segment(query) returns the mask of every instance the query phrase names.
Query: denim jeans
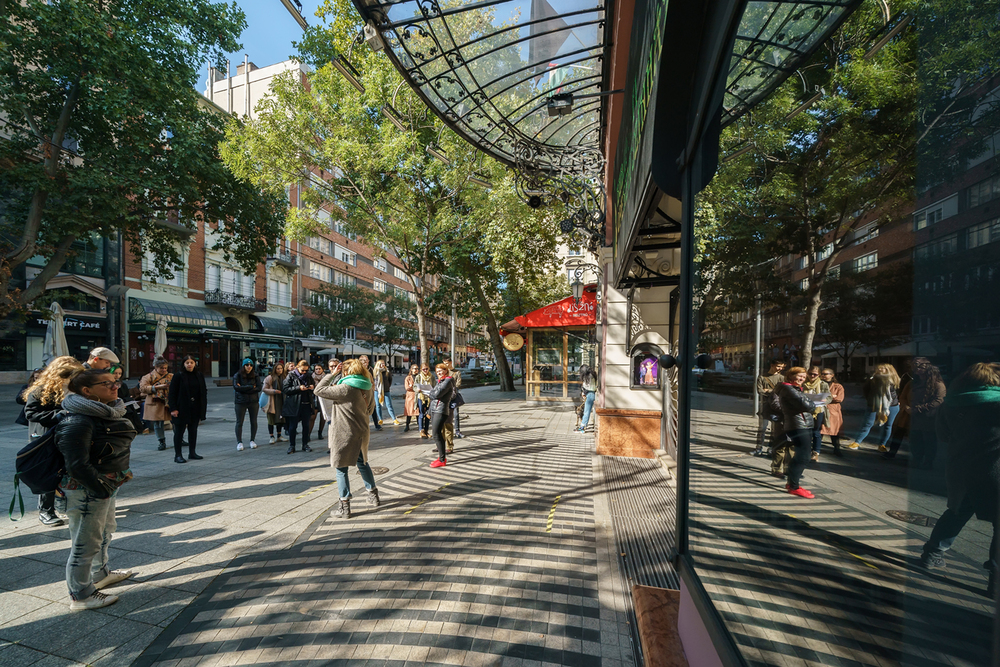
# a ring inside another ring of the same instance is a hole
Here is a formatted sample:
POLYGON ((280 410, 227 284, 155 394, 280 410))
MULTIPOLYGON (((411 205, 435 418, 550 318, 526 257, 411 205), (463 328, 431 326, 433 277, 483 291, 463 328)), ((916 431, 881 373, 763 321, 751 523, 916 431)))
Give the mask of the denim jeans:
POLYGON ((585 430, 589 422, 596 395, 596 393, 592 391, 588 391, 586 395, 583 415, 582 416, 580 428, 585 430))
MULTIPOLYGON (((889 413, 887 422, 883 426, 883 432, 879 442, 880 446, 886 445, 889 439, 894 420, 899 411, 899 405, 889 407, 889 413)), ((873 411, 867 413, 859 435, 853 441, 861 444, 868 435, 875 423, 876 413, 873 411)))
POLYGON ((164 423, 162 420, 158 420, 154 421, 150 421, 149 424, 151 424, 153 431, 158 441, 165 442, 165 438, 164 423))
POLYGON ((824 423, 825 415, 822 411, 814 417, 814 425, 812 433, 812 451, 816 453, 820 453, 822 445, 822 434, 821 430, 824 423))
POLYGON ((75 600, 82 600, 91 596, 96 590, 93 584, 108 575, 108 547, 116 527, 115 512, 117 489, 109 498, 99 499, 83 488, 64 491, 67 498, 67 513, 71 543, 70 553, 66 568, 66 578, 70 596, 75 600))
POLYGON ((418 408, 418 427, 420 431, 429 431, 430 427, 430 421, 429 406, 418 398, 417 402, 418 408))
POLYGON ((384 421, 383 416, 383 410, 384 408, 388 410, 389 418, 395 421, 396 417, 392 403, 391 398, 388 393, 384 393, 384 406, 376 401, 376 412, 380 421, 384 421))
MULTIPOLYGON (((349 500, 352 496, 348 477, 349 467, 336 467, 338 488, 341 500, 349 500)), ((357 466, 367 489, 370 491, 376 488, 376 484, 374 478, 370 465, 364 461, 363 454, 359 454, 357 462, 357 466)))

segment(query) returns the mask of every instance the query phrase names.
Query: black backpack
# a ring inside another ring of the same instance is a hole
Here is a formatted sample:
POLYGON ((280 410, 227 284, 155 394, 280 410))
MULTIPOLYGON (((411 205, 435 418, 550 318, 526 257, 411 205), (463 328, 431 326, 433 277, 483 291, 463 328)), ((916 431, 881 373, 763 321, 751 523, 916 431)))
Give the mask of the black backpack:
POLYGON ((13 514, 15 505, 19 500, 21 517, 24 515, 24 505, 19 483, 24 483, 34 494, 38 495, 55 491, 60 483, 65 472, 65 461, 55 442, 55 426, 43 435, 34 439, 17 453, 15 465, 14 492, 9 510, 9 517, 14 521, 13 514))

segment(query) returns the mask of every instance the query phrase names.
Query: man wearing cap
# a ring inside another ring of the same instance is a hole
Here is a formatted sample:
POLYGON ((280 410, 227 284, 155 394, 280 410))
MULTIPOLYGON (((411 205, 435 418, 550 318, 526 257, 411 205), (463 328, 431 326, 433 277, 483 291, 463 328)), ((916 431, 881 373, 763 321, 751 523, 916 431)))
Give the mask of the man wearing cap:
POLYGON ((97 347, 90 351, 88 360, 84 365, 87 369, 103 370, 107 370, 114 364, 120 364, 119 358, 111 349, 104 347, 97 347))

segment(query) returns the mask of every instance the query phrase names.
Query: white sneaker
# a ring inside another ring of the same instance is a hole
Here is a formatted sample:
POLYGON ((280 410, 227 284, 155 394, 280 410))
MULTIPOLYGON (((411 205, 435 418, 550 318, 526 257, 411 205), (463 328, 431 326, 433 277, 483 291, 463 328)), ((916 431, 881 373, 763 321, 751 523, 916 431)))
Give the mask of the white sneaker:
POLYGON ((271 435, 270 437, 269 435, 269 444, 275 444, 276 440, 275 436, 271 435))
POLYGON ((255 449, 258 447, 257 444, 253 441, 252 440, 249 444, 251 449, 255 449))
POLYGON ((70 607, 70 611, 78 611, 88 609, 95 609, 108 606, 118 601, 118 596, 104 594, 99 591, 95 591, 90 597, 82 600, 71 600, 70 607))
POLYGON ((242 442, 239 442, 236 447, 237 451, 243 451, 244 449, 242 442))
POLYGON ((281 443, 284 439, 281 434, 279 434, 276 439, 277 442, 281 443))
POLYGON ((94 583, 95 588, 99 589, 99 590, 113 585, 125 580, 137 574, 137 572, 129 569, 117 569, 109 572, 109 574, 101 580, 94 583))

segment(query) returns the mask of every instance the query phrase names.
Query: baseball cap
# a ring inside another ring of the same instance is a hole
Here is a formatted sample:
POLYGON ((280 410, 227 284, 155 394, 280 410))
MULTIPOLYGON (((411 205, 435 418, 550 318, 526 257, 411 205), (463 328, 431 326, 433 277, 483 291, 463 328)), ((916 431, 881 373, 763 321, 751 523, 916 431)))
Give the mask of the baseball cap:
POLYGON ((97 358, 106 360, 114 364, 121 363, 119 358, 111 349, 104 347, 97 347, 90 351, 90 358, 97 358))

